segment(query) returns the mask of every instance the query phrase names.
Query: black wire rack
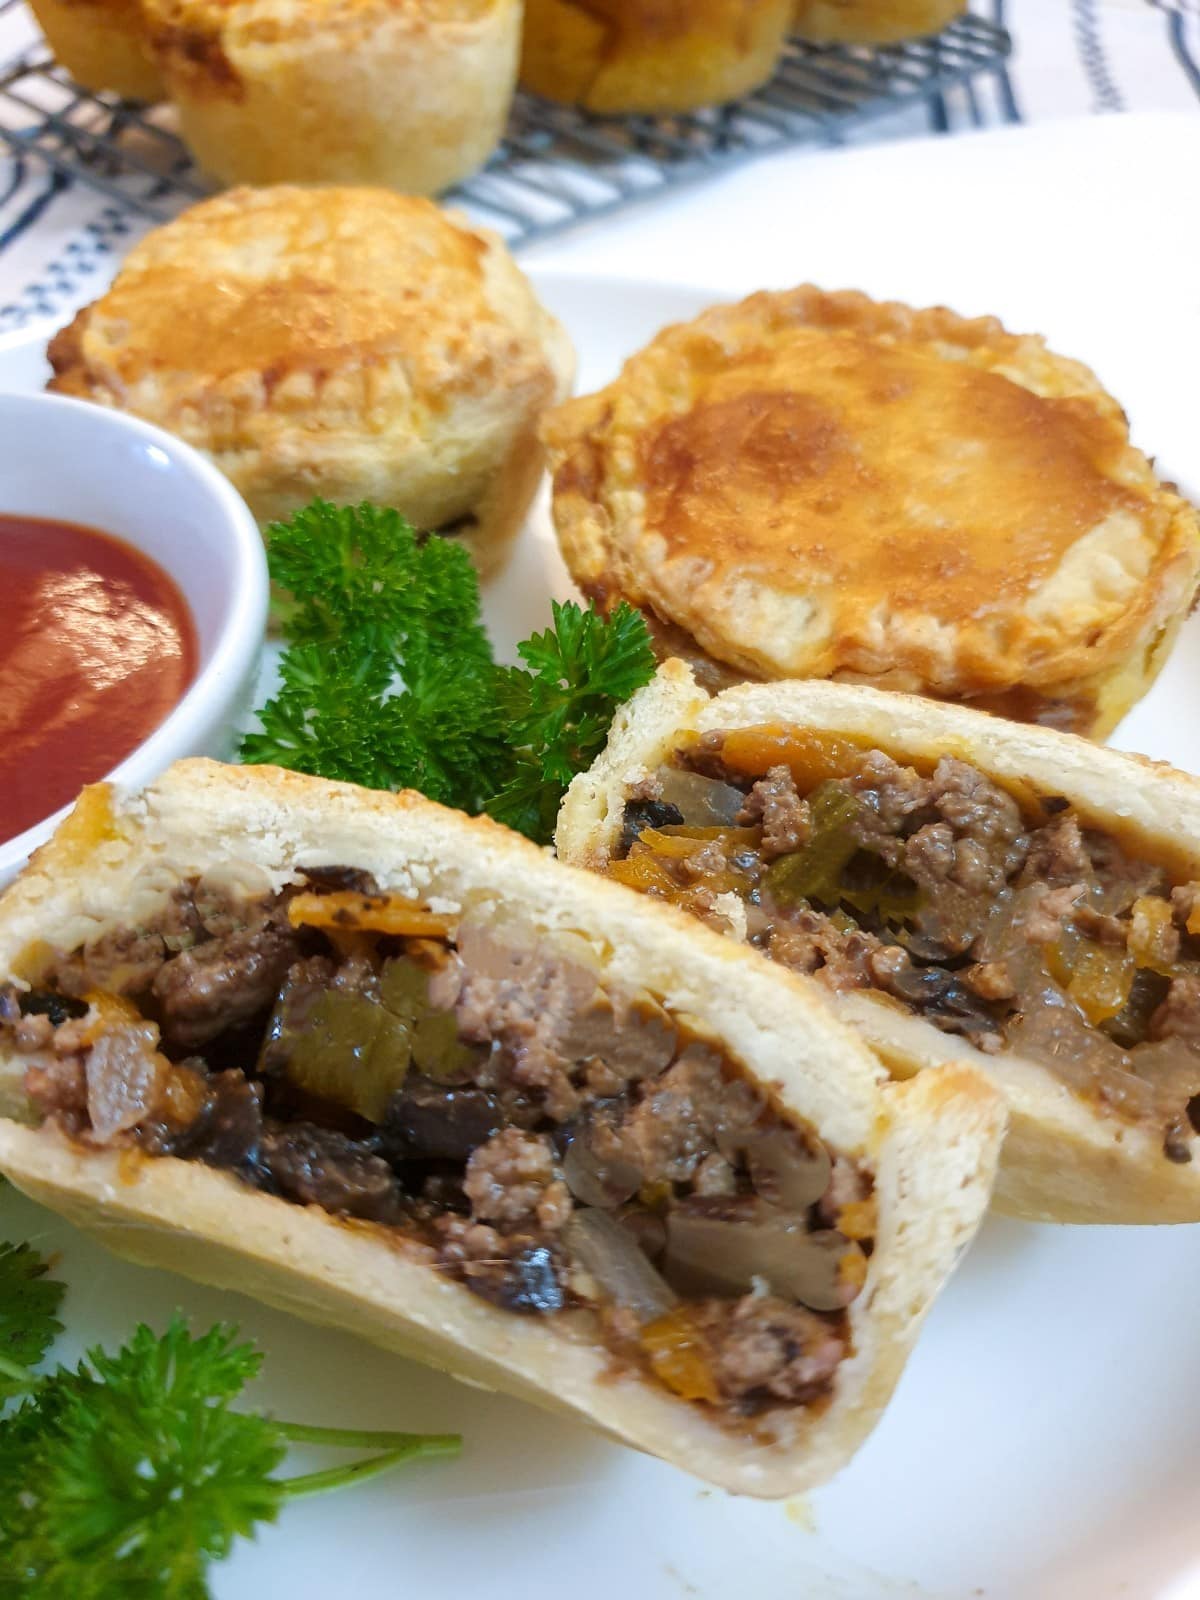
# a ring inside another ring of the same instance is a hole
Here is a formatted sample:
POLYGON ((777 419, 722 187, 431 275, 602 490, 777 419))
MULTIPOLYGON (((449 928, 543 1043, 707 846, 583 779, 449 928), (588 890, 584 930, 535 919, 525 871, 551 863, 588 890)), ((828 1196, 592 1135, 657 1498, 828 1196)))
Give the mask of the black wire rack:
MULTIPOLYGON (((713 110, 670 117, 597 117, 518 92, 504 141, 483 169, 443 197, 520 246, 766 152, 802 143, 838 143, 866 122, 911 104, 927 104, 936 127, 946 94, 964 86, 969 96, 983 75, 1002 75, 1011 46, 1005 31, 979 16, 965 15, 937 36, 887 47, 818 46, 793 38, 773 79, 754 95, 713 110)), ((210 190, 172 126, 171 112, 85 91, 70 80, 39 45, 0 63, 0 137, 18 156, 36 158, 62 177, 86 183, 122 209, 161 222, 210 190)), ((19 1, 0 0, 0 16, 19 1)))

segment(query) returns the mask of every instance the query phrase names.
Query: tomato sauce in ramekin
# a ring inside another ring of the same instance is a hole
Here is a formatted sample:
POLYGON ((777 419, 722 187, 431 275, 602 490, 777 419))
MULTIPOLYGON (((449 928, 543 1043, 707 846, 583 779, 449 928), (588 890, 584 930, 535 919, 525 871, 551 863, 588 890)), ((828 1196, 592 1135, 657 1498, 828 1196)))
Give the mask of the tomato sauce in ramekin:
POLYGON ((63 522, 0 514, 0 844, 16 836, 73 799, 82 785, 103 778, 161 724, 189 687, 197 668, 197 641, 192 615, 176 584, 154 561, 116 537, 94 529, 63 522))

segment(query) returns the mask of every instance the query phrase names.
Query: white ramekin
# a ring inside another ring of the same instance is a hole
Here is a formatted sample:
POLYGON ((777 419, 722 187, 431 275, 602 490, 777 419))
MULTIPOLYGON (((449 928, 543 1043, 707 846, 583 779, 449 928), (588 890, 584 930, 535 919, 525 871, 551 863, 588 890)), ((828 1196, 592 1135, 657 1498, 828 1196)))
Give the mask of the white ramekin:
MULTIPOLYGON (((158 728, 107 776, 114 782, 136 785, 151 779, 172 761, 186 755, 230 755, 238 722, 248 704, 264 636, 268 596, 267 568, 260 533, 248 508, 226 479, 194 449, 156 427, 112 409, 55 395, 0 394, 0 514, 37 517, 81 524, 117 536, 155 560, 177 583, 194 620, 198 650, 196 675, 185 695, 158 728)), ((0 886, 17 873, 70 807, 65 808, 0 846, 0 886)))

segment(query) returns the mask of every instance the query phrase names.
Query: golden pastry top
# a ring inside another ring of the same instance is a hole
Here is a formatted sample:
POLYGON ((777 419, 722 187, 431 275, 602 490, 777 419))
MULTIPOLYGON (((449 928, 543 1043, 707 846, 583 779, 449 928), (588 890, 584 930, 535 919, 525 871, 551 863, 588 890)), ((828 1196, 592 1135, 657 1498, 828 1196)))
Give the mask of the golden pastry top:
POLYGON ((460 23, 471 24, 513 4, 515 0, 140 0, 149 44, 160 65, 177 85, 185 83, 190 92, 238 97, 243 89, 238 64, 246 53, 312 47, 339 50, 369 42, 374 29, 393 23, 415 36, 427 30, 460 23))
POLYGON ((52 342, 53 388, 122 406, 194 436, 202 419, 210 449, 239 437, 255 414, 305 416, 319 426, 354 425, 380 434, 421 416, 436 416, 458 399, 536 387, 548 399, 559 386, 547 364, 547 348, 559 334, 499 240, 445 214, 430 202, 378 189, 283 187, 234 190, 190 209, 136 245, 108 291, 52 342))
POLYGON ((878 44, 927 36, 938 32, 966 9, 966 0, 794 0, 793 31, 803 37, 815 41, 878 44))
POLYGON ((275 43, 305 35, 309 31, 367 16, 383 17, 391 13, 406 13, 431 20, 479 17, 496 8, 496 0, 142 0, 155 20, 202 32, 228 31, 243 42, 275 43))
POLYGON ((559 102, 577 103, 595 111, 612 113, 645 112, 661 114, 718 104, 751 92, 774 72, 790 20, 792 0, 525 0, 520 75, 524 86, 559 102))
POLYGON ((1158 482, 1146 458, 1130 446, 1124 416, 1086 368, 1048 352, 1040 338, 1011 336, 991 317, 971 320, 805 288, 708 310, 692 323, 664 330, 605 391, 559 408, 543 425, 555 468, 555 516, 571 572, 592 593, 629 598, 690 633, 709 654, 754 676, 854 676, 946 694, 992 693, 1069 676, 1081 651, 1091 671, 1123 650, 1166 584, 1175 606, 1195 588, 1200 538, 1194 513, 1158 482))
POLYGON ((605 43, 600 56, 617 53, 630 45, 655 45, 711 30, 724 34, 744 35, 743 48, 749 48, 754 11, 762 9, 765 0, 564 0, 567 9, 578 13, 604 31, 605 43))
POLYGON ((782 343, 742 351, 734 367, 718 360, 693 369, 689 409, 646 430, 637 443, 647 529, 661 534, 671 555, 702 550, 708 560, 731 569, 752 566, 760 580, 799 593, 820 585, 837 594, 841 613, 867 615, 881 604, 920 609, 942 623, 1002 612, 1046 579, 1078 539, 1114 515, 1143 518, 1156 489, 1148 469, 1137 488, 1113 480, 1127 449, 1120 428, 1079 398, 1043 399, 1006 378, 911 347, 882 348, 854 335, 801 328, 782 343))

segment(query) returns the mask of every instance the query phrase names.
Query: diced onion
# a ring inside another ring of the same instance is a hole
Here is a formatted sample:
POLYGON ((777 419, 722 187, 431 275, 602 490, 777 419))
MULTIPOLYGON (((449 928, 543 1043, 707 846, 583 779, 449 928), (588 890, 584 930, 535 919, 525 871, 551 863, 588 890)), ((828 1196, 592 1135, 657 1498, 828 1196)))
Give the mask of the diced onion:
POLYGON ((727 1294, 750 1292, 758 1279, 766 1282, 774 1294, 799 1302, 814 1310, 834 1310, 847 1303, 847 1294, 838 1269, 851 1246, 843 1236, 832 1230, 810 1232, 802 1220, 756 1206, 744 1208, 744 1217, 703 1210, 702 1204, 674 1208, 667 1216, 668 1239, 665 1266, 666 1276, 684 1292, 727 1294))
POLYGON ((1200 1093, 1200 1053, 1179 1037, 1170 1037, 1156 1042, 1137 1045, 1129 1052, 1132 1065, 1139 1078, 1155 1086, 1164 1104, 1173 1103, 1179 1107, 1200 1093))
POLYGON ((1013 1052, 1044 1063, 1077 1092, 1094 1095, 1131 1116, 1156 1117, 1154 1091, 1135 1074, 1130 1056, 1100 1031, 1089 1025, 1081 1010, 1047 979, 1039 989, 1020 995, 1022 1012, 1007 1030, 1007 1041, 1013 1052))
POLYGON ((570 1253, 616 1305, 629 1310, 642 1322, 651 1322, 663 1316, 677 1304, 676 1294, 647 1259, 636 1242, 623 1226, 603 1211, 588 1208, 576 1211, 563 1231, 563 1242, 570 1253))
POLYGON ((102 1034, 90 1050, 85 1066, 88 1111, 93 1135, 101 1144, 137 1125, 154 1112, 162 1096, 170 1071, 169 1062, 157 1051, 158 1029, 153 1023, 139 1022, 117 1026, 102 1034))
POLYGON ((745 802, 745 796, 741 790, 729 784, 694 773, 665 766, 657 772, 664 801, 677 807, 687 825, 717 825, 733 823, 745 802))

